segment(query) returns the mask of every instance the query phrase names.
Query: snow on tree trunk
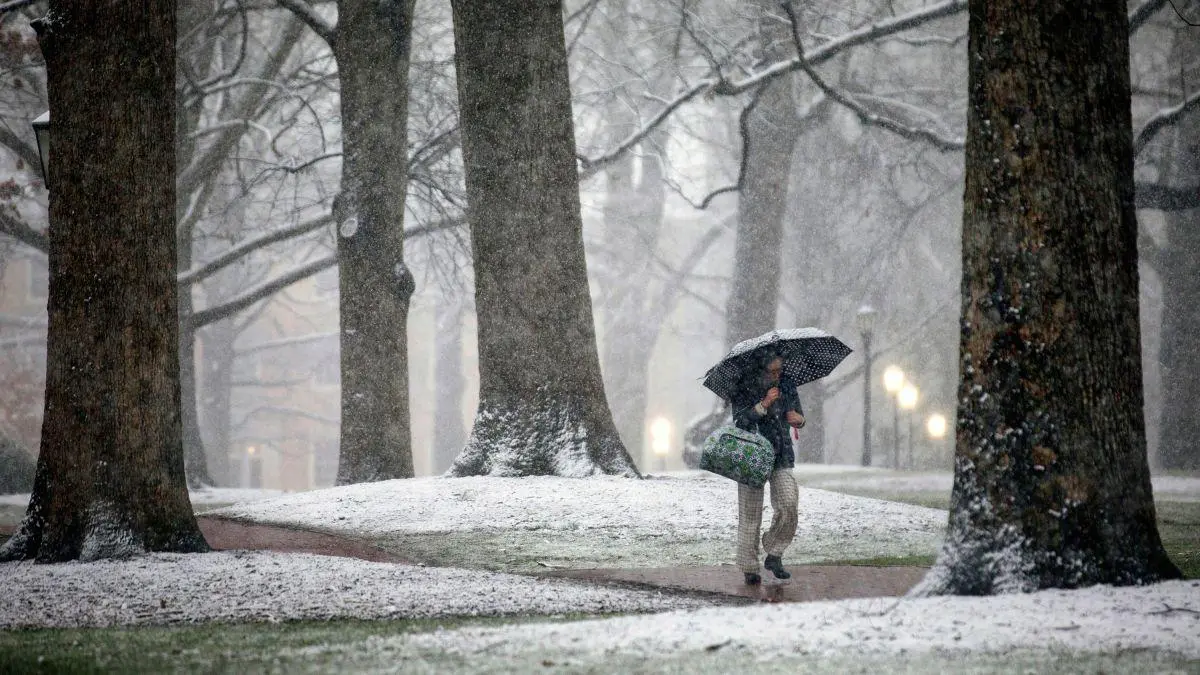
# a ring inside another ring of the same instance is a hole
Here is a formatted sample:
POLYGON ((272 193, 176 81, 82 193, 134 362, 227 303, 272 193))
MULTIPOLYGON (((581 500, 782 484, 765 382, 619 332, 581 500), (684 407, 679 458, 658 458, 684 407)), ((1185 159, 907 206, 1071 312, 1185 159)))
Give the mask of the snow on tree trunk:
MULTIPOLYGON (((1163 251, 1161 275, 1163 287, 1162 341, 1160 358, 1164 388, 1158 463, 1163 469, 1200 471, 1200 381, 1200 276, 1197 272, 1196 261, 1200 256, 1200 208, 1165 213, 1166 243, 1163 251)), ((1177 188, 1200 184, 1200 111, 1193 110, 1178 121, 1175 127, 1175 140, 1167 176, 1177 188)), ((1182 71, 1181 81, 1191 85, 1182 93, 1187 96, 1200 88, 1200 41, 1196 39, 1197 29, 1182 25, 1178 30, 1172 63, 1179 64, 1182 71)), ((1194 2, 1190 5, 1200 10, 1200 3, 1194 2)))
POLYGON ((961 359, 955 473, 948 532, 937 562, 913 594, 987 594, 1090 585, 1147 583, 1180 576, 1163 551, 1156 527, 1144 431, 1130 104, 1128 29, 1124 3, 996 0, 971 0, 969 27, 969 103, 964 206, 961 359))
POLYGON ((333 46, 339 73, 344 154, 341 191, 333 211, 337 222, 340 295, 341 433, 337 481, 340 485, 413 476, 408 382, 407 317, 415 282, 403 258, 403 222, 408 175, 407 156, 408 75, 414 0, 381 3, 368 0, 339 0, 338 23, 333 46))
POLYGON ((638 476, 637 470, 619 438, 605 397, 599 364, 584 255, 569 82, 560 2, 529 3, 518 0, 458 0, 452 2, 456 49, 455 55, 474 268, 479 340, 480 403, 468 445, 450 470, 453 475, 548 475, 581 476, 602 473, 638 476))
POLYGON ((161 0, 135 4, 92 0, 52 1, 42 44, 47 63, 54 138, 51 172, 47 375, 44 425, 33 494, 21 528, 0 551, 0 559, 35 559, 46 562, 121 556, 147 551, 202 551, 208 549, 194 518, 186 489, 181 439, 177 308, 174 164, 175 2, 161 0))

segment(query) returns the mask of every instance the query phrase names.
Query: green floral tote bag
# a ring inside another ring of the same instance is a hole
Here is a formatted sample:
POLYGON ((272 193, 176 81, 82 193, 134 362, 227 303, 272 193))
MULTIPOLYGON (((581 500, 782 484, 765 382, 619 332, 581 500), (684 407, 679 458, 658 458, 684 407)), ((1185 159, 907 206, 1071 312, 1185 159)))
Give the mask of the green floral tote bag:
POLYGON ((700 468, 734 480, 752 487, 761 487, 767 482, 774 468, 775 456, 774 448, 768 440, 762 435, 740 429, 733 425, 726 425, 719 428, 706 438, 699 463, 700 468))

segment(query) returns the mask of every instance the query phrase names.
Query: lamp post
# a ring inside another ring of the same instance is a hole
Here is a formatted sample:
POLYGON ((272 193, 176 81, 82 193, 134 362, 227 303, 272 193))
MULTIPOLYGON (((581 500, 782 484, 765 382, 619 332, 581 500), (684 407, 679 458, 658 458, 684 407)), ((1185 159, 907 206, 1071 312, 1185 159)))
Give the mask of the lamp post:
POLYGON ((895 397, 903 387, 905 383, 905 377, 903 372, 898 366, 892 365, 885 369, 883 376, 884 387, 887 393, 892 396, 893 418, 893 468, 897 468, 896 463, 899 457, 898 422, 898 406, 895 397))
MULTIPOLYGON (((908 423, 908 467, 911 468, 913 461, 913 444, 912 411, 915 407, 917 403, 919 395, 918 389, 909 382, 900 391, 897 398, 900 407, 907 411, 908 423)), ((896 460, 896 468, 899 468, 899 456, 897 453, 896 460)))
POLYGON ((856 319, 858 328, 862 338, 864 351, 864 379, 863 402, 864 411, 863 432, 863 444, 861 462, 862 466, 870 466, 871 462, 871 367, 872 363, 871 342, 876 315, 876 311, 868 305, 864 305, 858 311, 856 319))
POLYGON ((38 149, 44 185, 49 189, 49 181, 48 166, 50 155, 50 112, 46 111, 31 122, 34 131, 38 149))
POLYGON ((666 457, 670 448, 670 439, 672 428, 670 421, 664 417, 658 417, 652 423, 650 429, 652 450, 660 459, 661 470, 666 471, 666 457))

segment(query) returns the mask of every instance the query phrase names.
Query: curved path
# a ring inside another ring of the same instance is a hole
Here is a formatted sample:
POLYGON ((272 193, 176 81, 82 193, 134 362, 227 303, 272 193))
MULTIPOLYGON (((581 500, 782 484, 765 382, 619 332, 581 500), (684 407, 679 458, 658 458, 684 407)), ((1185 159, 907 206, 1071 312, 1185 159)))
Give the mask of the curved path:
MULTIPOLYGON (((792 578, 785 581, 776 580, 764 570, 764 583, 759 586, 746 586, 738 569, 731 565, 714 566, 616 569, 554 569, 541 572, 537 576, 567 578, 590 582, 638 586, 678 592, 717 594, 767 602, 798 602, 870 597, 896 597, 904 594, 923 577, 926 571, 924 567, 903 567, 798 565, 790 567, 792 578)), ((216 550, 263 550, 349 557, 375 562, 413 564, 398 555, 346 537, 300 529, 242 522, 214 516, 198 515, 197 521, 210 546, 216 550)), ((12 528, 0 528, 0 544, 11 532, 12 528)))

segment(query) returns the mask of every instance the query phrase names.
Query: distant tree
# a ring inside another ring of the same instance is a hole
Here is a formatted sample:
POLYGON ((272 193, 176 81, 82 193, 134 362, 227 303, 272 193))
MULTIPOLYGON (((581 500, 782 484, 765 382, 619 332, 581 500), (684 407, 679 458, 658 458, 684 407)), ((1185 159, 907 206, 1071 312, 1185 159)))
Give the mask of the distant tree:
POLYGON ((338 68, 343 145, 341 189, 332 209, 338 233, 341 383, 341 434, 337 484, 348 484, 413 476, 408 389, 407 316, 416 281, 404 261, 404 212, 408 179, 408 124, 409 76, 414 0, 375 3, 367 0, 339 0, 337 26, 327 23, 308 0, 280 0, 330 45, 338 68))
MULTIPOLYGON (((1160 358, 1164 391, 1158 463, 1163 469, 1200 471, 1200 373, 1200 277, 1195 263, 1200 252, 1200 201, 1195 201, 1191 208, 1165 213, 1165 245, 1160 256, 1163 308, 1160 358)), ((1192 109, 1181 115, 1175 126, 1174 141, 1164 175, 1174 189, 1190 189, 1200 199, 1200 170, 1200 106, 1193 102, 1192 109)), ((1182 101, 1194 100, 1200 92, 1200 29, 1180 24, 1170 62, 1178 64, 1182 101)), ((1200 2, 1179 3, 1179 9, 1189 16, 1200 16, 1200 2)))
POLYGON ((585 264, 571 102, 561 3, 514 0, 456 0, 452 2, 461 129, 474 264, 479 341, 480 401, 469 443, 450 470, 453 475, 588 475, 599 473, 639 475, 615 429, 601 378, 585 264))
POLYGON ((55 135, 50 200, 47 378, 42 441, 31 501, 19 531, 0 551, 0 559, 35 559, 46 562, 113 557, 148 551, 202 552, 208 548, 196 524, 187 493, 181 439, 177 309, 174 164, 175 0, 115 4, 106 0, 54 0, 40 30, 48 69, 50 102, 55 135))
POLYGON ((1144 432, 1129 75, 1129 22, 1124 3, 996 0, 971 0, 969 10, 969 100, 963 233, 961 354, 955 473, 947 538, 935 565, 914 594, 984 594, 1099 584, 1140 584, 1181 576, 1166 556, 1157 531, 1144 432))

